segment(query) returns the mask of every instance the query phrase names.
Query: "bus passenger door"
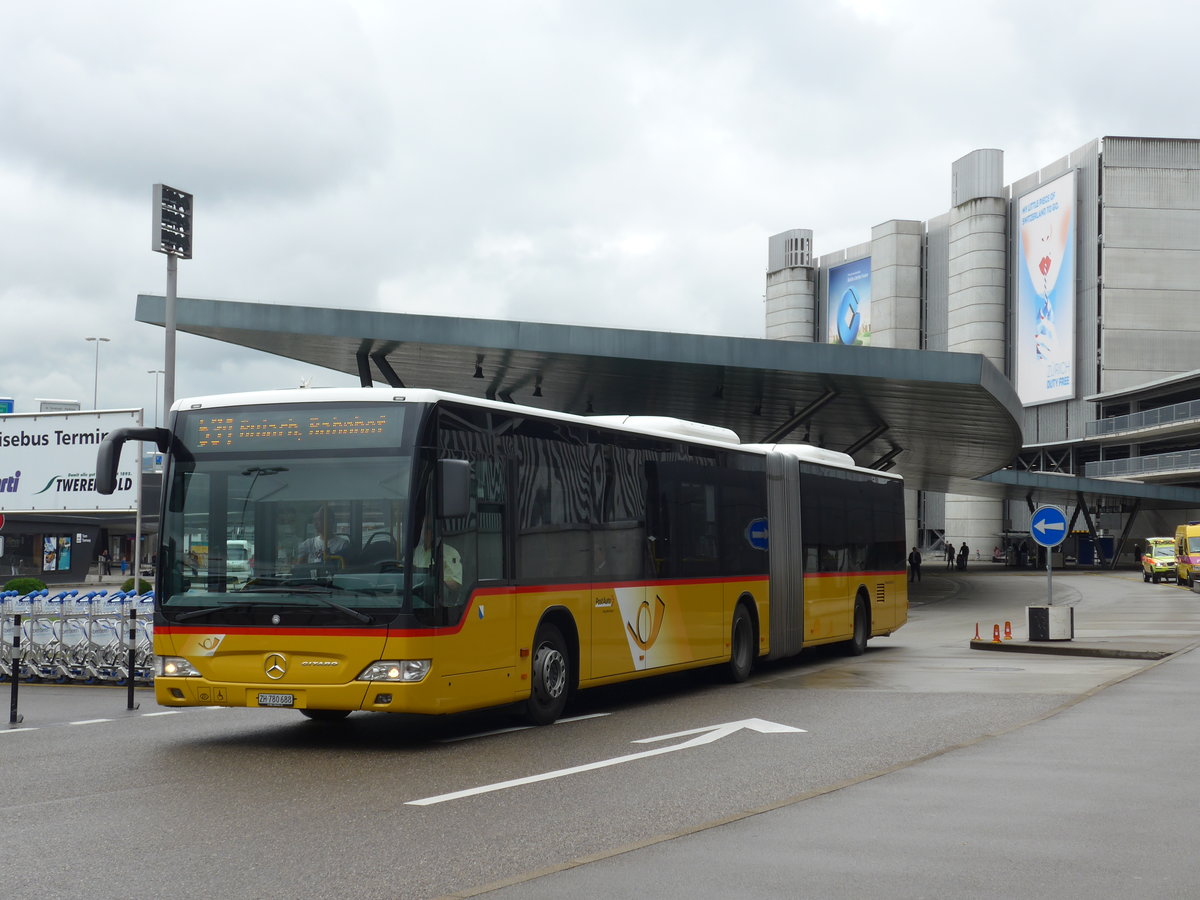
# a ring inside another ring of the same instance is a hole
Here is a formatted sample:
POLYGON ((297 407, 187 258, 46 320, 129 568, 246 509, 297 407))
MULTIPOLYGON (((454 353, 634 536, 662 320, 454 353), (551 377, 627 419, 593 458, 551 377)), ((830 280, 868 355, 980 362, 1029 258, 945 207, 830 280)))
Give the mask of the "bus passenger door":
POLYGON ((593 531, 593 578, 590 591, 591 611, 591 677, 604 677, 647 668, 647 647, 642 633, 649 634, 646 585, 633 576, 639 571, 643 552, 644 528, 634 523, 613 523, 593 531))

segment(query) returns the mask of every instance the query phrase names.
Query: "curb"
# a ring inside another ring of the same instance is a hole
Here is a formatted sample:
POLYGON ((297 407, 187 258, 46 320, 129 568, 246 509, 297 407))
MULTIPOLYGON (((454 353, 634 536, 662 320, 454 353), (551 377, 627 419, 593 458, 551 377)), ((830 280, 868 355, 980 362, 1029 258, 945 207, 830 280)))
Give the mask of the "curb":
POLYGON ((997 643, 991 640, 972 640, 968 643, 971 649, 1007 652, 1020 652, 1040 654, 1132 659, 1159 660, 1178 652, 1178 649, 1122 647, 1105 644, 1092 644, 1063 641, 1035 642, 1008 640, 997 643))

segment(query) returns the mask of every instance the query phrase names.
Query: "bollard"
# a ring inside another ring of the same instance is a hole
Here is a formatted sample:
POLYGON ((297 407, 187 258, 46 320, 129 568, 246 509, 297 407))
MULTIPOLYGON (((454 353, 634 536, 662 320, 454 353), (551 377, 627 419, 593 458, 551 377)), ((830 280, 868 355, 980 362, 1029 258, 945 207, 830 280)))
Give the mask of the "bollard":
POLYGON ((992 643, 1001 643, 1000 630, 999 624, 995 624, 993 631, 993 636, 992 643))
POLYGON ((981 638, 979 627, 979 623, 977 621, 976 626, 974 640, 978 641, 982 639, 981 638))
POLYGON ((1013 640, 1012 626, 1011 621, 1005 621, 1004 636, 1005 640, 1013 640))
POLYGON ((128 652, 127 659, 128 671, 127 694, 127 710, 132 711, 138 709, 138 704, 135 704, 135 675, 136 647, 136 630, 137 610, 131 603, 128 634, 128 652))
POLYGON ((18 613, 13 616, 14 624, 10 710, 10 717, 9 722, 10 726, 20 724, 24 718, 18 714, 18 686, 20 681, 21 667, 22 663, 20 646, 21 642, 21 615, 18 613))

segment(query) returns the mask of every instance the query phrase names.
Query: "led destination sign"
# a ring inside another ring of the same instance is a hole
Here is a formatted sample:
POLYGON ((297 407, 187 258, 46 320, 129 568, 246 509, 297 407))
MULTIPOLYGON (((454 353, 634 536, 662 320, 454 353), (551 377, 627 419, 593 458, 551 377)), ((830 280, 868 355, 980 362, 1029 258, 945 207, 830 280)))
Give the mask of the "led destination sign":
POLYGON ((404 414, 403 407, 393 405, 329 408, 294 408, 250 407, 188 413, 183 433, 185 445, 193 452, 219 451, 248 452, 309 449, 313 450, 394 447, 400 444, 404 414))

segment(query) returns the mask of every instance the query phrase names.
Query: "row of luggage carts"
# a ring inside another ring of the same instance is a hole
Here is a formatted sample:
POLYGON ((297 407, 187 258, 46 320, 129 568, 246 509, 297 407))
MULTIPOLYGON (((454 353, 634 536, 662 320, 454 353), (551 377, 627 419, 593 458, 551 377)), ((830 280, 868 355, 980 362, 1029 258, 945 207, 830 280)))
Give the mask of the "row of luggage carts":
POLYGON ((0 592, 0 681, 75 683, 127 683, 130 672, 130 632, 132 623, 133 674, 135 682, 150 683, 153 671, 152 628, 153 592, 141 596, 133 592, 100 590, 85 592, 70 590, 53 594, 47 589, 21 596, 14 591, 0 592), (14 641, 18 616, 20 640, 14 661, 14 641))

